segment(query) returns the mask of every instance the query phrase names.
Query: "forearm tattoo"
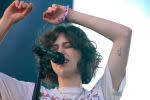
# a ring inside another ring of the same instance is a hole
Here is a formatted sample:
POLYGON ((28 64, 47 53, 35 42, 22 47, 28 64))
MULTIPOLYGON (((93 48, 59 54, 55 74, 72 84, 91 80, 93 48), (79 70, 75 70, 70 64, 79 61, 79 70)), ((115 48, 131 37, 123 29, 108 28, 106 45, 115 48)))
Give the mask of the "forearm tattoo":
POLYGON ((118 56, 121 56, 121 49, 120 47, 117 51, 118 56))

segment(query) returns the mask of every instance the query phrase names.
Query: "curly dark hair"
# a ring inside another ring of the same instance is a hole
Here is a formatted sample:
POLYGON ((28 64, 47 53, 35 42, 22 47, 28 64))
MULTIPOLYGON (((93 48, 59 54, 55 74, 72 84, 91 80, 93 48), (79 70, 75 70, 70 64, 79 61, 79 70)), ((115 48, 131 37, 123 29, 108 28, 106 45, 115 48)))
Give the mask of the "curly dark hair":
MULTIPOLYGON (((96 46, 93 45, 94 42, 90 41, 86 35, 84 31, 83 31, 79 28, 71 24, 62 24, 64 25, 59 25, 52 30, 49 31, 40 38, 39 41, 40 45, 47 49, 51 49, 51 47, 56 40, 57 38, 60 34, 64 34, 64 35, 68 40, 71 44, 73 48, 80 51, 81 53, 81 58, 77 65, 78 72, 80 73, 83 85, 84 84, 88 84, 91 80, 92 78, 95 74, 99 64, 101 61, 102 57, 99 52, 96 51, 96 46)), ((58 79, 56 74, 53 70, 51 66, 51 64, 48 64, 44 71, 45 76, 48 76, 52 83, 57 84, 58 84, 58 79)))

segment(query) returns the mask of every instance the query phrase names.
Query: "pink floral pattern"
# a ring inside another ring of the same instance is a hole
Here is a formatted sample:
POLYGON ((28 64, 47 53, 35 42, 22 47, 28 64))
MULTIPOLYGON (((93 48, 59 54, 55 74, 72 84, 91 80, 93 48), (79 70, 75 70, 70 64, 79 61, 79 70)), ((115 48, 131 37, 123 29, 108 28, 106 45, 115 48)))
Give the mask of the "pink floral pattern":
MULTIPOLYGON (((82 94, 79 98, 78 100, 103 100, 102 97, 102 93, 101 95, 99 91, 98 90, 98 88, 97 90, 95 86, 91 91, 86 91, 85 89, 83 94, 82 92, 82 94)), ((71 98, 69 99, 67 97, 67 99, 63 97, 59 96, 58 95, 56 91, 58 90, 55 89, 51 89, 53 90, 48 91, 50 92, 46 91, 42 91, 41 94, 41 98, 39 99, 43 100, 73 100, 71 98)))

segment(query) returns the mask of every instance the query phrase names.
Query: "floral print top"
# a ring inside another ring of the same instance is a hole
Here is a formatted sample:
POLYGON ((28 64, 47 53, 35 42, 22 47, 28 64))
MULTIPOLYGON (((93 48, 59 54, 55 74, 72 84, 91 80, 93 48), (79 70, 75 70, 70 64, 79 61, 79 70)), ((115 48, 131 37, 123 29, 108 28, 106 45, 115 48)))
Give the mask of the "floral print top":
MULTIPOLYGON (((111 76, 109 71, 109 67, 107 65, 102 76, 91 90, 89 91, 83 88, 66 88, 58 90, 57 88, 53 89, 46 89, 46 88, 42 86, 41 89, 41 95, 40 99, 43 100, 119 100, 122 95, 122 92, 126 83, 125 78, 125 76, 120 85, 120 87, 118 91, 114 91, 112 84, 111 76)), ((34 83, 30 82, 19 81, 7 75, 0 72, 0 100, 32 100, 32 96, 34 88, 34 83)))

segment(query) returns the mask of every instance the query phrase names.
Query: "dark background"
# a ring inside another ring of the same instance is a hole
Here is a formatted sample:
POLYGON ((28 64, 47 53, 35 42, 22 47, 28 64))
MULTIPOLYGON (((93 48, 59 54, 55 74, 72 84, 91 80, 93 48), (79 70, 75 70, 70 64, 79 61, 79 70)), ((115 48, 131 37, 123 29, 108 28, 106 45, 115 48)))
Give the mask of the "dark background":
MULTIPOLYGON (((29 81, 35 81, 36 77, 37 66, 36 61, 34 55, 32 51, 32 46, 35 42, 36 44, 36 38, 40 35, 46 30, 52 27, 48 24, 42 20, 42 14, 48 7, 49 6, 54 3, 58 4, 67 5, 69 4, 72 9, 72 6, 73 0, 25 0, 23 1, 31 2, 33 5, 33 9, 31 13, 21 21, 17 23, 12 27, 11 28, 7 34, 7 35, 3 41, 0 45, 0 72, 4 73, 8 75, 18 79, 18 80, 29 81)), ((13 0, 0 0, 0 17, 2 17, 4 11, 9 5, 9 4, 13 2, 13 0)))

